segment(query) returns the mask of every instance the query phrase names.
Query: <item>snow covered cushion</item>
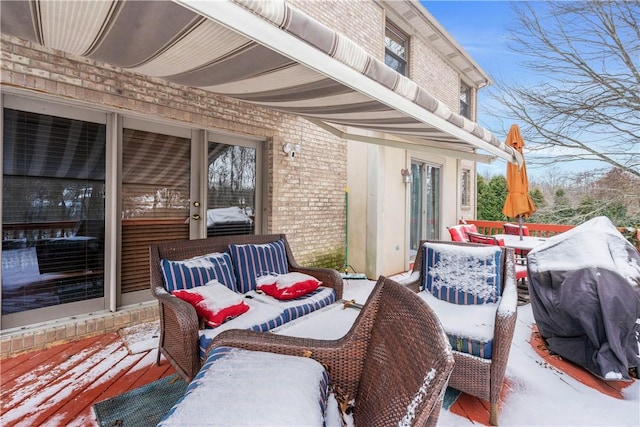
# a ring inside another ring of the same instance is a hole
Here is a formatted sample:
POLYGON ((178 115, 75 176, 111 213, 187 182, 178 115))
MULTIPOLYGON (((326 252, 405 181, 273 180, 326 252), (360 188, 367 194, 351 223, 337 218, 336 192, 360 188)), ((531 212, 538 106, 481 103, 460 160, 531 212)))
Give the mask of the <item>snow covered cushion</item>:
POLYGON ((255 300, 277 307, 282 310, 285 316, 286 322, 293 320, 334 303, 336 299, 335 289, 321 286, 315 290, 303 296, 289 300, 279 300, 268 295, 255 292, 246 293, 247 297, 251 297, 255 300))
POLYGON ((274 275, 265 275, 256 279, 256 286, 258 290, 262 290, 264 293, 280 300, 285 300, 294 299, 307 294, 318 288, 322 283, 314 277, 309 275, 298 272, 291 272, 286 274, 274 275))
POLYGON ((229 251, 232 259, 236 277, 237 289, 240 293, 245 293, 256 289, 256 278, 268 274, 283 274, 288 273, 288 263, 283 239, 278 241, 266 244, 243 244, 239 245, 233 244, 229 245, 229 251))
POLYGON ((176 290, 172 292, 173 295, 186 301, 193 305, 197 313, 204 321, 207 326, 212 327, 217 327, 229 319, 235 318, 249 310, 249 306, 244 303, 243 296, 234 292, 214 279, 203 286, 199 286, 188 290, 176 290))
POLYGON ((201 286, 210 281, 215 279, 229 288, 234 291, 236 290, 236 282, 231 261, 231 257, 226 253, 212 253, 206 255, 200 256, 185 260, 169 260, 163 259, 160 261, 162 273, 167 291, 172 292, 175 290, 183 290, 201 286))
POLYGON ((502 251, 498 246, 467 246, 428 242, 423 245, 423 278, 422 289, 426 289, 439 299, 461 305, 492 303, 498 301, 500 295, 502 251))
POLYGON ((327 372, 320 363, 310 358, 285 355, 227 347, 218 347, 213 350, 197 375, 187 388, 184 396, 177 402, 160 423, 159 426, 177 426, 201 424, 206 420, 206 425, 227 426, 324 426, 329 395, 329 380, 327 372))
POLYGON ((436 314, 440 321, 451 345, 454 350, 491 360, 496 313, 498 309, 498 303, 492 303, 476 305, 453 305, 448 302, 440 300, 427 291, 423 291, 418 294, 436 314))

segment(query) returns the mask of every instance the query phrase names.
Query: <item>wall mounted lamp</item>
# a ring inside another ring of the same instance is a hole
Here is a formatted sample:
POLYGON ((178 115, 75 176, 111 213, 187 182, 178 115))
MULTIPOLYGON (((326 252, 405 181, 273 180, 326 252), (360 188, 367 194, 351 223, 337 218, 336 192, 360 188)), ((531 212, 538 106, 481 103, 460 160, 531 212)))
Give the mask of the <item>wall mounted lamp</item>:
POLYGON ((295 155, 300 153, 302 148, 300 144, 297 144, 285 143, 282 148, 284 153, 290 157, 294 159, 295 155))
POLYGON ((402 177, 404 183, 407 184, 411 182, 411 177, 412 175, 410 170, 408 169, 401 169, 401 173, 402 177))

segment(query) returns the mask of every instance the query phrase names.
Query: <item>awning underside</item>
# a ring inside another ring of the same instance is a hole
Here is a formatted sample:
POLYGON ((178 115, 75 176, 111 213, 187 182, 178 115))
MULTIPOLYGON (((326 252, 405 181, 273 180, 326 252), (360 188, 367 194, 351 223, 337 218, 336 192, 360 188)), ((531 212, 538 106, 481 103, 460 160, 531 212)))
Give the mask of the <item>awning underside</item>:
POLYGON ((2 32, 49 47, 122 67, 128 70, 297 115, 331 126, 342 126, 389 135, 403 148, 429 146, 469 154, 475 147, 512 162, 518 161, 517 155, 488 131, 450 110, 426 91, 367 53, 348 39, 281 1, 177 1, 48 1, 1 1, 2 32))

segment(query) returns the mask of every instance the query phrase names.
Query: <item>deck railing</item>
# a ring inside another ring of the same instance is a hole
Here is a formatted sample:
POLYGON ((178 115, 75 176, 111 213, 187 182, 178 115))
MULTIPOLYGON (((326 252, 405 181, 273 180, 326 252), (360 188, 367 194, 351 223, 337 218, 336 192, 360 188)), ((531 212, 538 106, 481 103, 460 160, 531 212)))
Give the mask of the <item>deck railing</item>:
MULTIPOLYGON (((544 237, 550 237, 569 230, 575 227, 574 225, 549 224, 535 223, 530 223, 525 223, 531 236, 544 237)), ((479 233, 490 235, 503 233, 503 226, 506 222, 500 221, 468 220, 461 220, 460 224, 475 224, 479 233)), ((640 252, 640 227, 631 228, 621 227, 617 228, 640 252)))
MULTIPOLYGON (((527 223, 525 224, 529 231, 529 235, 540 237, 550 237, 574 228, 576 226, 570 225, 550 224, 532 223, 527 223)), ((484 234, 491 235, 503 233, 503 226, 506 222, 498 221, 464 220, 468 224, 474 224, 478 228, 478 232, 484 234)))

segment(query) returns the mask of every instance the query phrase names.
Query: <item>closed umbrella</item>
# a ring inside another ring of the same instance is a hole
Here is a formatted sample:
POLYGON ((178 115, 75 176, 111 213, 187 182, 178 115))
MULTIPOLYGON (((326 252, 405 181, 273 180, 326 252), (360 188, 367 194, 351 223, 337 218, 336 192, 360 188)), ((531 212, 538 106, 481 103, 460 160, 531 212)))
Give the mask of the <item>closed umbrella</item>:
MULTIPOLYGON (((503 214, 510 218, 517 218, 520 230, 519 233, 521 240, 523 235, 522 228, 522 223, 523 217, 528 217, 537 210, 529 194, 529 188, 525 162, 524 157, 521 165, 507 163, 507 195, 503 210, 503 214)), ((521 153, 524 146, 524 142, 517 124, 513 124, 510 129, 506 139, 506 144, 512 147, 521 153)))

